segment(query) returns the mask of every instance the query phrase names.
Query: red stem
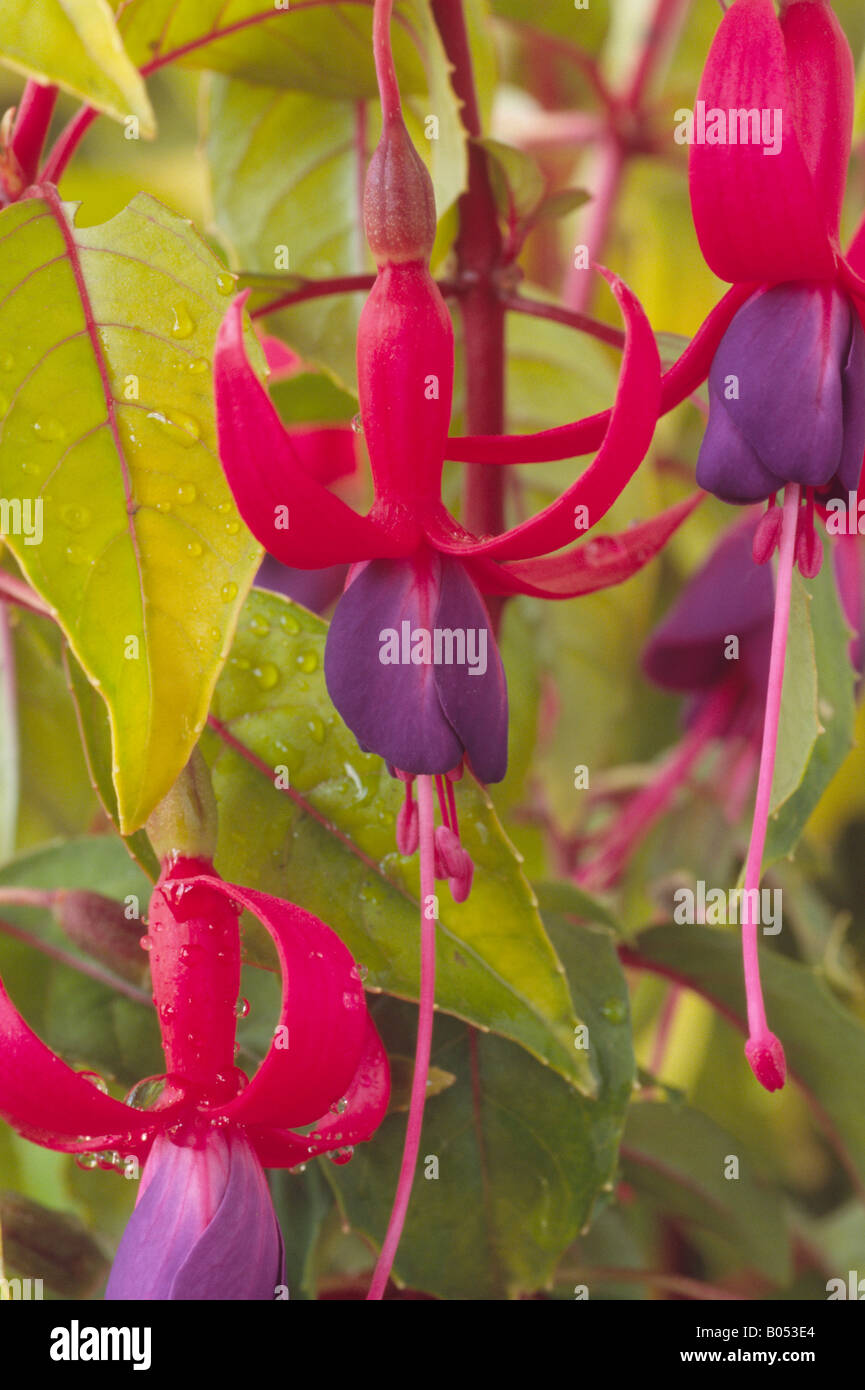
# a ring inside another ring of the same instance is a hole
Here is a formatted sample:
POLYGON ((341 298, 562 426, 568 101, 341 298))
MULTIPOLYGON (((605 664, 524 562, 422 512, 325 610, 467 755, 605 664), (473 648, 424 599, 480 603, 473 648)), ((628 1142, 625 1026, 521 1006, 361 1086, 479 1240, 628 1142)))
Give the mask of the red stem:
POLYGON ((94 108, 86 106, 80 109, 63 130, 53 146, 46 162, 39 176, 40 182, 48 182, 57 184, 69 161, 83 136, 100 113, 94 108))
POLYGON ((378 1301, 383 1298, 401 1237, 409 1203, 418 1157, 429 1071, 433 1025, 435 978, 435 918, 432 914, 435 900, 434 855, 434 818, 432 778, 427 774, 417 777, 420 858, 421 955, 420 966, 420 1008, 413 1077, 405 1142, 395 1198, 386 1234, 367 1297, 367 1301, 378 1301))
MULTIPOLYGON (((432 0, 432 11, 453 70, 453 87, 463 106, 463 120, 470 138, 469 151, 468 190, 459 200, 459 231, 455 248, 460 276, 469 284, 460 301, 465 359, 467 432, 500 434, 504 431, 505 331, 505 310, 495 281, 503 250, 496 206, 488 175, 485 151, 473 141, 481 135, 481 124, 462 4, 455 0, 432 0)), ((495 535, 504 531, 504 474, 494 466, 469 464, 466 469, 463 524, 477 536, 495 535)))
POLYGON ((5 571, 0 570, 0 600, 13 603, 18 606, 43 616, 54 618, 54 614, 49 607, 26 582, 5 571))
POLYGON ((250 315, 253 319, 265 316, 295 304, 342 293, 367 292, 372 288, 377 278, 375 274, 359 274, 303 282, 298 288, 252 310, 250 315))
POLYGON ((19 163, 26 186, 36 179, 39 163, 58 94, 57 87, 42 85, 33 80, 28 80, 17 113, 11 144, 11 148, 19 163))
POLYGON ((518 294, 501 295, 501 302, 507 310, 549 320, 588 334, 620 350, 624 349, 625 335, 623 331, 576 310, 534 299, 518 294))

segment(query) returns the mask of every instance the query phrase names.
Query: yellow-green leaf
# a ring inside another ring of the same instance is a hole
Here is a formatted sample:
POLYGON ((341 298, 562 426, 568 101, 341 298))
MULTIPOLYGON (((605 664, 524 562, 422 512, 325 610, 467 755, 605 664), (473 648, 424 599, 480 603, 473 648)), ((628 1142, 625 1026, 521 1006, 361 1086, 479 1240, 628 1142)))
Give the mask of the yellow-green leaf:
POLYGON ((128 835, 140 826, 184 766, 206 718, 213 687, 233 635, 237 611, 260 554, 238 517, 217 458, 210 361, 217 330, 234 284, 187 222, 143 194, 106 224, 79 230, 53 189, 42 198, 21 202, 0 213, 0 422, 0 493, 30 518, 29 534, 11 534, 7 542, 31 583, 52 607, 79 662, 106 702, 111 727, 113 774, 121 830, 128 835))
POLYGON ((28 76, 60 86, 94 107, 122 120, 131 115, 138 117, 140 133, 149 137, 155 133, 155 120, 142 78, 125 51, 108 0, 5 0, 0 28, 0 62, 28 76))

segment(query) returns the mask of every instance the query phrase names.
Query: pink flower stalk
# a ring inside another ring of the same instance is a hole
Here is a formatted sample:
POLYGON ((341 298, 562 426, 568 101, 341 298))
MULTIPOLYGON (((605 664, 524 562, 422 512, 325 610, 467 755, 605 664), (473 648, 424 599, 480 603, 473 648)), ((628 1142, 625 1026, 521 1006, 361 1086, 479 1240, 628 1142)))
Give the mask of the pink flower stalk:
POLYGON ((62 1152, 100 1154, 100 1167, 122 1166, 130 1156, 145 1162, 136 1206, 118 1250, 107 1288, 108 1299, 271 1299, 284 1279, 282 1241, 264 1175, 264 1167, 294 1167, 327 1152, 339 1163, 349 1160, 353 1145, 369 1138, 384 1116, 389 1096, 389 1071, 385 1052, 367 1011, 360 977, 348 951, 328 927, 293 904, 221 881, 206 858, 167 857, 151 898, 145 947, 149 951, 153 988, 166 1059, 166 1073, 136 1087, 124 1103, 113 1099, 47 1048, 25 1024, 0 983, 0 1043, 5 1061, 0 1080, 0 1113, 24 1138, 62 1152), (250 1081, 234 1063, 240 973, 239 911, 251 911, 273 936, 282 966, 283 1000, 272 1047, 250 1081), (313 1124, 312 1132, 297 1135, 293 1129, 313 1124))

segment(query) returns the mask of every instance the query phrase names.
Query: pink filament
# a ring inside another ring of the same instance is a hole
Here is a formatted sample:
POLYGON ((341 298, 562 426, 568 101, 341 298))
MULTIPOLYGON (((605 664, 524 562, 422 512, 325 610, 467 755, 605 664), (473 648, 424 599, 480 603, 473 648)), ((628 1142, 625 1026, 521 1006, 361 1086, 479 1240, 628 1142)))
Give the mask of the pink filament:
POLYGON ((745 870, 742 928, 743 956, 749 1033, 752 1040, 769 1035, 761 987, 757 941, 758 913, 751 913, 752 899, 749 890, 758 890, 767 829, 776 752, 788 633, 792 578, 800 494, 799 485, 790 483, 785 489, 770 663, 763 731, 763 737, 753 823, 745 870))
POLYGON ((418 1156, 427 1088, 432 1038, 435 983, 435 917, 431 915, 434 905, 434 822, 432 779, 428 774, 417 777, 419 817, 421 934, 420 1007, 413 1079, 403 1155, 394 1202, 386 1234, 367 1297, 367 1301, 381 1300, 388 1282, 406 1218, 418 1156))

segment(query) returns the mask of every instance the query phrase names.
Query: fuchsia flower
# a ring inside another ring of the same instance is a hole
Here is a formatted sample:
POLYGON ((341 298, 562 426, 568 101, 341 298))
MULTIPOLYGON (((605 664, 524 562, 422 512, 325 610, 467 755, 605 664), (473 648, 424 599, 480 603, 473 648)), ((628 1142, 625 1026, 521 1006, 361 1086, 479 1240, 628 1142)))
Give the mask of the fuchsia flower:
POLYGON ((436 776, 443 822, 438 838, 438 874, 449 878, 456 897, 467 894, 472 867, 459 843, 452 781, 461 775, 464 757, 481 782, 500 781, 507 764, 507 697, 504 673, 483 595, 525 594, 562 599, 623 581, 657 552, 694 503, 690 501, 617 537, 608 537, 549 556, 574 540, 576 511, 583 507, 594 525, 616 499, 649 447, 658 407, 659 361, 653 334, 636 299, 621 281, 604 270, 626 319, 627 341, 616 401, 597 459, 581 478, 541 514, 496 537, 473 537, 446 511, 440 498, 450 416, 454 363, 451 317, 427 266, 436 226, 430 177, 406 134, 396 93, 385 109, 384 131, 367 176, 364 207, 367 238, 380 270, 359 324, 357 355, 361 415, 376 496, 370 515, 362 517, 305 473, 266 393, 247 362, 242 342, 242 295, 235 300, 220 330, 214 362, 221 462, 241 513, 261 544, 285 564, 313 569, 348 560, 354 567, 331 623, 324 668, 331 698, 364 749, 379 753, 407 783, 407 801, 397 837, 404 854, 417 847, 417 815, 410 796, 414 776, 436 776), (444 634, 442 654, 437 657, 436 634, 444 634))
MULTIPOLYGON (((853 62, 848 43, 827 0, 782 0, 780 20, 770 0, 736 0, 721 24, 706 63, 698 97, 709 107, 730 111, 745 108, 780 112, 783 146, 774 157, 755 144, 696 145, 691 149, 690 180, 695 226, 705 258, 718 275, 739 284, 726 302, 732 313, 716 320, 709 378, 711 411, 698 465, 698 482, 727 501, 771 500, 754 540, 754 557, 764 562, 780 544, 775 618, 755 816, 745 869, 745 892, 758 887, 770 801, 784 669, 792 566, 812 577, 820 568, 822 547, 814 529, 815 497, 857 489, 865 447, 865 283, 839 249, 839 224, 850 146, 854 92, 853 62), (774 504, 774 493, 786 484, 783 515, 774 504)), ((758 1079, 770 1090, 783 1085, 786 1069, 781 1042, 768 1030, 760 985, 755 922, 745 912, 743 934, 749 1027, 746 1055, 758 1079)), ((854 246, 854 259, 861 251, 861 232, 854 246)))
MULTIPOLYGON (((811 577, 820 569, 822 546, 813 524, 821 499, 858 485, 865 445, 865 353, 861 328, 865 311, 865 220, 845 258, 839 246, 839 221, 850 147, 853 109, 853 64, 848 43, 827 0, 782 0, 780 19, 771 0, 734 0, 721 23, 706 62, 698 96, 706 108, 706 140, 690 149, 690 192, 697 234, 706 260, 716 273, 733 284, 662 381, 661 412, 674 408, 709 375, 712 412, 699 460, 698 481, 726 501, 770 500, 754 538, 754 558, 765 562, 780 544, 771 655, 754 821, 745 869, 746 909, 758 887, 769 811, 783 678, 793 563, 811 577), (750 113, 770 112, 781 133, 781 151, 767 154, 750 127, 748 142, 739 139, 740 117, 751 123, 750 113), (718 131, 735 121, 736 139, 723 141, 718 131), (785 487, 783 518, 773 495, 785 487)), ((598 445, 612 417, 607 411, 589 420, 503 445, 495 436, 450 440, 447 456, 468 462, 527 461, 552 457, 554 450, 586 451, 598 445)), ((744 911, 743 946, 749 1027, 746 1055, 759 1081, 770 1090, 783 1086, 786 1070, 782 1044, 768 1028, 760 983, 756 925, 744 911)))
POLYGON ((0 1043, 5 1061, 0 1077, 0 1114, 26 1139, 63 1152, 100 1154, 101 1166, 121 1166, 129 1156, 145 1161, 136 1206, 120 1244, 107 1289, 108 1299, 272 1299, 283 1278, 282 1242, 263 1168, 296 1166, 321 1153, 347 1162, 354 1144, 370 1137, 385 1114, 389 1093, 389 1069, 382 1045, 366 1009, 363 988, 350 954, 328 927, 293 904, 221 881, 206 858, 168 858, 151 897, 145 948, 149 949, 153 987, 166 1059, 166 1075, 138 1085, 124 1104, 110 1097, 52 1053, 25 1024, 0 983, 0 1043), (282 967, 283 1001, 272 1047, 251 1080, 234 1065, 236 1013, 240 981, 239 910, 252 911, 274 938, 282 967), (292 1132, 313 1124, 311 1133, 292 1132))

